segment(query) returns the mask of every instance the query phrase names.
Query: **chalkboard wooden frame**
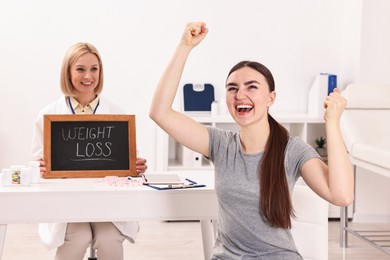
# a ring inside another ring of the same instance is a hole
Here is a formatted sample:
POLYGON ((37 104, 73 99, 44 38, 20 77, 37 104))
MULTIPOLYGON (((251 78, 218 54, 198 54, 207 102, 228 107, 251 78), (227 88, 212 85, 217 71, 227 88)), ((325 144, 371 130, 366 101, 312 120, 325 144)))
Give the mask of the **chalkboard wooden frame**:
POLYGON ((102 115, 75 115, 44 115, 44 158, 46 165, 46 172, 43 178, 89 178, 111 176, 137 176, 136 167, 136 146, 135 115, 116 115, 112 114, 102 115), (87 124, 90 122, 101 124, 118 123, 125 126, 127 122, 127 131, 126 136, 120 136, 124 140, 128 140, 127 144, 121 144, 126 146, 125 155, 128 151, 129 158, 128 165, 125 169, 106 169, 102 170, 96 169, 70 169, 72 168, 59 170, 53 168, 52 147, 53 149, 52 138, 53 138, 52 127, 56 124, 68 123, 87 124))

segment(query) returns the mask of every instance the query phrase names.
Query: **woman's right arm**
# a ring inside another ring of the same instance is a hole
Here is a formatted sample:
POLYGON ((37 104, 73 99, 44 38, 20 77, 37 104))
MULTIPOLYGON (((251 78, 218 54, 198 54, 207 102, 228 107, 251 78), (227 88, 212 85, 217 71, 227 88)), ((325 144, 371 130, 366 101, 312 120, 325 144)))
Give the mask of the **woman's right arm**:
POLYGON ((195 121, 182 113, 173 110, 172 106, 186 61, 192 49, 204 39, 208 31, 205 24, 201 22, 187 24, 181 40, 168 66, 162 76, 155 91, 150 110, 150 117, 166 132, 177 141, 187 147, 208 157, 209 139, 208 129, 203 125, 195 121))

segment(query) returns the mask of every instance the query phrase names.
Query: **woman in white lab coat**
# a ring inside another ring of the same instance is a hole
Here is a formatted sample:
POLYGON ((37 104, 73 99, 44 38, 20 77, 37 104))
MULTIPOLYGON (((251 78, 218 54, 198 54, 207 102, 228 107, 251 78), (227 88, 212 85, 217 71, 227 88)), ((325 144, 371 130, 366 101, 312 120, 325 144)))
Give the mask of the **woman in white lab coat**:
MULTIPOLYGON (((41 175, 45 174, 45 164, 43 156, 43 114, 124 114, 124 111, 117 105, 100 96, 103 85, 103 68, 100 55, 95 47, 88 43, 77 43, 69 48, 64 58, 62 67, 61 78, 61 89, 64 94, 64 96, 42 109, 39 113, 36 122, 32 145, 32 159, 37 160, 41 162, 41 175)), ((99 260, 123 260, 123 246, 122 242, 126 239, 133 244, 139 230, 138 222, 132 222, 118 222, 80 223, 47 223, 39 225, 39 234, 45 246, 49 249, 57 248, 56 257, 57 260, 68 259, 76 260, 78 259, 82 260, 90 244, 96 249, 99 260)), ((146 160, 141 158, 137 158, 137 171, 139 174, 145 172, 146 168, 146 160)))

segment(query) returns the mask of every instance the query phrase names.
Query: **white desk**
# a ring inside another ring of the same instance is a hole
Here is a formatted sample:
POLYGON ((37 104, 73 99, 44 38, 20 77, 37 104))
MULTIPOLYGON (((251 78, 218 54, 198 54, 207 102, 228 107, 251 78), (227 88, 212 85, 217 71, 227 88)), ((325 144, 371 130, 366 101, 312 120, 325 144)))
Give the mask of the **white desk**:
POLYGON ((0 260, 2 255, 4 244, 7 224, 26 223, 59 222, 91 222, 114 221, 145 220, 200 220, 201 224, 205 259, 209 259, 215 238, 211 221, 217 219, 217 203, 214 188, 214 175, 211 171, 185 172, 178 174, 183 178, 189 178, 207 186, 203 188, 180 189, 174 190, 155 190, 149 187, 111 187, 97 183, 97 179, 54 179, 44 180, 40 183, 27 187, 18 186, 6 187, 0 187, 0 204, 2 209, 0 216, 0 260))

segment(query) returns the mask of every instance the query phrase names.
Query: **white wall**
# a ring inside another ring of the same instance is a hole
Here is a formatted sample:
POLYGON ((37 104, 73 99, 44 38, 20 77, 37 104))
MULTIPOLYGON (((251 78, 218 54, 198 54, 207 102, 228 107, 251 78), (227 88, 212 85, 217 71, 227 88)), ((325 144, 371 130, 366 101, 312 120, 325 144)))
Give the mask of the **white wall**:
POLYGON ((103 59, 105 72, 105 96, 123 105, 128 112, 137 114, 137 143, 140 156, 147 157, 151 171, 155 168, 155 124, 147 117, 153 90, 179 39, 186 22, 196 20, 206 21, 210 30, 208 37, 191 55, 182 82, 210 82, 217 88, 217 97, 222 95, 225 77, 231 66, 243 59, 257 60, 268 66, 273 72, 277 86, 277 101, 273 111, 280 112, 306 112, 307 91, 315 76, 322 71, 339 74, 339 82, 353 81, 356 74, 356 60, 342 57, 347 43, 359 49, 358 43, 346 37, 344 32, 359 25, 359 16, 349 10, 348 5, 361 6, 360 1, 355 5, 349 0, 278 0, 274 1, 232 0, 197 1, 181 0, 85 1, 16 0, 12 1, 0 1, 0 115, 2 119, 0 129, 0 169, 15 164, 28 163, 33 126, 36 115, 41 108, 60 96, 59 85, 60 66, 66 49, 75 42, 86 41, 93 43, 100 51, 103 59), (356 23, 347 23, 345 17, 346 13, 356 18, 356 23))
MULTIPOLYGON (((390 85, 390 29, 390 1, 384 0, 364 0, 362 5, 360 61, 358 64, 358 81, 363 82, 390 85)), ((376 221, 389 223, 390 219, 390 206, 388 202, 390 195, 390 179, 383 176, 376 175, 375 173, 362 169, 357 169, 356 200, 356 208, 355 221, 360 222, 371 222, 376 221)))
MULTIPOLYGON (((86 41, 93 43, 99 49, 103 59, 105 72, 105 84, 104 95, 121 104, 128 112, 137 114, 137 142, 140 155, 148 159, 151 171, 155 168, 155 158, 160 155, 155 149, 156 125, 147 117, 153 90, 177 43, 186 22, 196 20, 206 21, 210 30, 208 37, 191 55, 182 82, 211 82, 217 89, 217 98, 222 96, 225 77, 231 66, 243 59, 257 60, 268 66, 273 73, 277 84, 277 101, 273 110, 279 112, 306 112, 307 90, 318 72, 337 73, 340 87, 354 81, 389 83, 390 59, 390 15, 390 2, 386 0, 278 0, 274 1, 232 0, 197 1, 181 0, 84 1, 16 0, 10 1, 0 0, 0 168, 28 162, 33 126, 36 115, 41 108, 60 96, 59 83, 60 66, 66 49, 75 42, 86 41)), ((390 215, 386 200, 390 195, 386 185, 376 185, 388 182, 381 177, 373 177, 371 173, 359 169, 357 204, 360 219, 366 219, 371 214, 390 215), (378 197, 369 184, 371 180, 383 196, 378 197)))
POLYGON ((386 0, 366 0, 363 2, 362 23, 361 59, 359 77, 360 82, 367 82, 381 84, 389 84, 390 80, 389 72, 390 66, 390 32, 389 28, 390 24, 390 2, 386 0))
POLYGON ((341 86, 345 86, 354 81, 359 79, 361 51, 362 31, 362 0, 346 0, 344 3, 342 26, 342 38, 340 49, 341 53, 340 58, 340 75, 342 75, 341 79, 338 81, 341 86))

